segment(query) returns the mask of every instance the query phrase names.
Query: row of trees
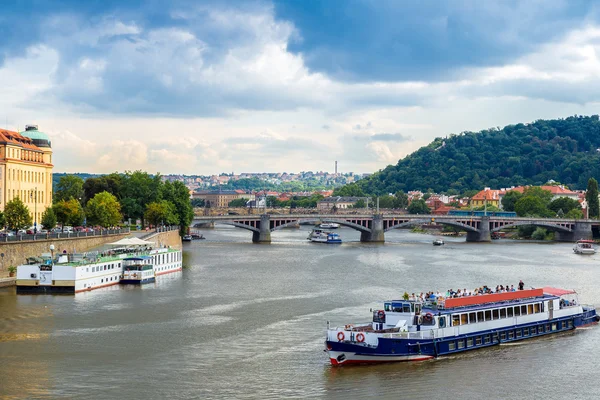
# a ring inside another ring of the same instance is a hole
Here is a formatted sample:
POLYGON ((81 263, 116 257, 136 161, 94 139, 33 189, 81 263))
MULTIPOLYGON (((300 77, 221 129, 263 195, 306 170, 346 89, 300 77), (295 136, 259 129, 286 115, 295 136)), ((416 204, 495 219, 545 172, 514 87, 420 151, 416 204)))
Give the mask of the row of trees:
POLYGON ((127 171, 123 174, 115 173, 98 177, 89 178, 85 180, 75 175, 66 175, 61 177, 56 186, 52 211, 55 215, 58 222, 64 225, 82 225, 84 221, 89 225, 113 226, 118 224, 123 220, 141 220, 142 226, 149 224, 156 225, 179 225, 182 231, 188 227, 193 218, 193 209, 189 197, 189 189, 181 182, 163 182, 159 174, 151 175, 146 172, 138 171, 131 172, 127 171))

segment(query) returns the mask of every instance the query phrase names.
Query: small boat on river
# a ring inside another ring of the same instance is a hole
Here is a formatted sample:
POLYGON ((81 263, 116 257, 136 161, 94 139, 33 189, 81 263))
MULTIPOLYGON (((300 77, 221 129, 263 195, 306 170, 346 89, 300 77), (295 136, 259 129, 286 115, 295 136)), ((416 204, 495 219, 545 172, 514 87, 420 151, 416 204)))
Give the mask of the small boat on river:
POLYGON ((433 245, 436 246, 441 246, 445 244, 445 242, 441 239, 437 239, 433 241, 433 245))
POLYGON ((340 327, 331 328, 328 322, 325 346, 332 366, 355 364, 426 360, 453 354, 572 330, 597 323, 599 318, 594 307, 580 304, 575 291, 549 287, 542 288, 444 299, 440 296, 431 301, 409 300, 392 300, 384 302, 382 309, 373 311, 372 323, 347 324, 340 327))
POLYGON ((193 239, 192 235, 187 234, 189 235, 185 235, 182 237, 182 241, 187 242, 191 242, 193 239))
POLYGON ((315 229, 311 231, 307 239, 317 243, 338 244, 342 243, 341 237, 336 233, 330 232, 319 229, 315 229))
POLYGON ((584 239, 577 241, 573 248, 573 251, 577 254, 591 255, 596 253, 596 250, 594 246, 595 242, 592 240, 582 240, 584 239))
POLYGON ((319 226, 320 228, 325 229, 337 229, 341 226, 339 225, 341 224, 328 222, 326 223, 321 223, 319 226))

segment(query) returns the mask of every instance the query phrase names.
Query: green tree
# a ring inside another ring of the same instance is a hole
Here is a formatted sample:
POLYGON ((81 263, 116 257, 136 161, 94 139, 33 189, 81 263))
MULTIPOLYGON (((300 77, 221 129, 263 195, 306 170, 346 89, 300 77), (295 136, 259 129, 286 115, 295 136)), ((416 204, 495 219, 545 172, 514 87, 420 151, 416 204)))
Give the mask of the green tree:
POLYGON ((229 207, 245 207, 248 200, 246 199, 236 199, 229 202, 229 207))
POLYGON ((533 240, 543 240, 545 239, 547 234, 547 230, 543 228, 539 227, 538 226, 531 236, 533 240))
POLYGON ((583 219, 584 216, 582 210, 580 209, 573 209, 564 215, 564 218, 571 219, 583 219))
POLYGON ((29 228, 32 224, 32 219, 28 207, 20 200, 21 199, 17 197, 7 203, 4 210, 4 215, 8 229, 13 230, 16 232, 21 229, 29 228))
POLYGON ((409 214, 430 214, 430 210, 426 203, 424 199, 419 199, 417 200, 413 200, 408 207, 407 210, 409 214))
POLYGON ((581 206, 578 200, 573 199, 565 197, 559 197, 559 198, 552 200, 548 206, 548 210, 549 209, 557 214, 562 210, 563 215, 568 213, 574 209, 581 209, 581 206))
POLYGON ((360 186, 356 183, 352 183, 342 187, 334 189, 334 193, 333 194, 334 196, 355 197, 363 197, 366 195, 365 194, 360 186))
POLYGON ((174 205, 176 214, 178 221, 176 224, 180 226, 180 234, 184 235, 187 231, 194 216, 193 207, 191 207, 189 190, 182 182, 178 181, 172 182, 165 182, 161 188, 162 199, 169 201, 174 205))
POLYGON ((121 206, 116 197, 112 194, 106 191, 94 195, 96 196, 89 200, 86 206, 86 210, 87 220, 90 225, 98 225, 104 227, 116 226, 122 221, 121 206))
POLYGON ((600 215, 600 206, 598 196, 599 195, 598 190, 598 183, 596 179, 590 178, 588 181, 586 195, 585 195, 588 208, 588 218, 598 218, 600 215))
POLYGON ((48 207, 44 212, 42 215, 42 218, 41 223, 44 229, 48 229, 48 230, 52 229, 56 226, 57 222, 57 219, 52 207, 48 207))
POLYGON ((75 199, 78 200, 82 199, 84 194, 83 190, 83 186, 84 182, 82 178, 74 175, 63 175, 59 180, 54 191, 53 198, 53 202, 56 203, 65 200, 75 199))
POLYGON ((408 195, 401 190, 395 194, 396 200, 393 208, 404 209, 408 207, 408 195))
POLYGON ((157 226, 162 224, 171 225, 175 225, 179 223, 179 220, 176 214, 175 207, 170 201, 162 200, 155 202, 149 203, 146 208, 145 215, 145 220, 151 224, 157 226))
POLYGON ((0 213, 0 229, 3 229, 6 225, 6 220, 5 215, 1 210, 0 213))
POLYGON ((366 204, 364 200, 363 199, 359 199, 354 203, 353 208, 365 208, 366 206, 366 204))
POLYGON ((546 217, 553 216, 551 212, 547 208, 544 202, 541 198, 533 196, 525 196, 516 202, 515 206, 515 210, 518 216, 525 217, 546 217))
POLYGON ((108 175, 97 177, 91 177, 85 180, 83 184, 84 200, 84 205, 97 194, 106 191, 114 195, 118 199, 120 199, 121 194, 122 176, 116 172, 108 175))
MULTIPOLYGON (((138 170, 133 172, 126 171, 122 178, 121 191, 121 201, 122 211, 126 219, 142 219, 142 225, 145 225, 144 217, 144 213, 148 204, 155 201, 160 200, 163 191, 161 190, 162 182, 159 174, 153 175, 138 170)), ((191 205, 189 205, 189 194, 186 187, 187 198, 186 201, 191 211, 191 205)))
POLYGON ((69 200, 62 200, 54 204, 52 208, 56 216, 57 221, 60 223, 63 229, 65 225, 77 226, 82 225, 85 215, 82 207, 78 200, 73 198, 69 200))
POLYGON ((518 200, 524 196, 521 192, 512 190, 508 192, 503 196, 501 201, 502 205, 504 211, 506 211, 510 212, 515 211, 515 205, 518 200))
POLYGON ((552 200, 553 196, 549 190, 545 190, 538 186, 531 186, 533 187, 528 187, 524 189, 523 197, 536 197, 541 199, 546 208, 552 200))
MULTIPOLYGON (((395 196, 388 195, 384 195, 379 197, 379 204, 380 208, 388 209, 395 208, 395 204, 396 200, 395 196)), ((376 204, 378 203, 373 203, 376 204)))

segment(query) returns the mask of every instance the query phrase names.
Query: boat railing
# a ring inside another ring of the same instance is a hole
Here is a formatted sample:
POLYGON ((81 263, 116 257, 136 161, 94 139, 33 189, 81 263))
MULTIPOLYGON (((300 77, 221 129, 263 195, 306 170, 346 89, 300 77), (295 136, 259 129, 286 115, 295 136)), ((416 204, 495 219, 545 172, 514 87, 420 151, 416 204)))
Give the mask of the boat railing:
POLYGON ((412 332, 404 331, 396 333, 388 333, 383 335, 384 338, 393 338, 416 339, 432 339, 436 337, 435 330, 428 330, 424 331, 412 332))

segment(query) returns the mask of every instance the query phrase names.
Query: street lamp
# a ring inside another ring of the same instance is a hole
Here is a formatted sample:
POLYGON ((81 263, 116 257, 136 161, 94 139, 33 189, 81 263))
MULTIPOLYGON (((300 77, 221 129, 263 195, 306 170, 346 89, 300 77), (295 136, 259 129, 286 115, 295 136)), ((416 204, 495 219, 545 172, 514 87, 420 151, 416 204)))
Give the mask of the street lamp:
POLYGON ((30 198, 34 203, 34 234, 38 233, 37 232, 37 187, 30 192, 30 198))

